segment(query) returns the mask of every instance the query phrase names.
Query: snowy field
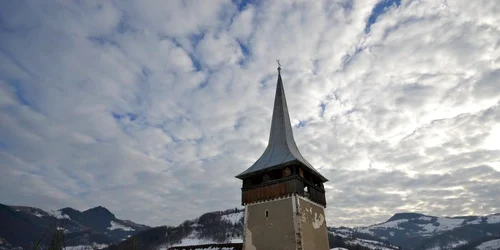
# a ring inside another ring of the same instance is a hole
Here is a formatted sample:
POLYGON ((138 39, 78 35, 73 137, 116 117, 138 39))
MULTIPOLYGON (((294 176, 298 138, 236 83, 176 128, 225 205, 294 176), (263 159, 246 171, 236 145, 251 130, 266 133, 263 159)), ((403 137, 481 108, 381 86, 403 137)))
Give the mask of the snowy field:
POLYGON ((233 224, 235 224, 239 223, 239 222, 244 215, 244 213, 242 210, 241 212, 228 214, 229 215, 223 215, 222 214, 221 219, 229 222, 233 224))
POLYGON ((476 247, 476 249, 481 250, 495 250, 500 249, 500 239, 495 239, 497 240, 493 240, 485 242, 476 247))

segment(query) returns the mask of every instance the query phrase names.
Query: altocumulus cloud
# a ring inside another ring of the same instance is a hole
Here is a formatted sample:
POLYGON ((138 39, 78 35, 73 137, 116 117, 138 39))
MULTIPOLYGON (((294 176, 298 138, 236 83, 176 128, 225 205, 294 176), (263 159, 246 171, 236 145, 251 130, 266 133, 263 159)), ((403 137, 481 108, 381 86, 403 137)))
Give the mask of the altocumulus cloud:
POLYGON ((34 205, 48 210, 69 206, 82 209, 103 204, 121 217, 152 225, 175 224, 210 210, 232 208, 240 205, 240 182, 233 177, 249 166, 263 151, 267 143, 276 76, 275 58, 284 64, 283 76, 296 140, 304 156, 327 177, 328 223, 333 226, 370 224, 385 219, 395 212, 410 211, 441 215, 485 214, 499 212, 500 162, 500 5, 495 1, 440 0, 418 1, 333 0, 324 1, 6 1, 0 10, 0 199, 2 203, 34 205))

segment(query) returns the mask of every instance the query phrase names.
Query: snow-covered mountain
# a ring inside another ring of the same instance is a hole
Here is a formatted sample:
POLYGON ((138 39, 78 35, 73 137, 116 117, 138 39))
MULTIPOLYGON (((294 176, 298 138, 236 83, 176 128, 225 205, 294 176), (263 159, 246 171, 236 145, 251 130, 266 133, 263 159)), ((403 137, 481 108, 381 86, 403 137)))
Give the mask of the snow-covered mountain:
POLYGON ((356 232, 373 236, 410 250, 415 249, 473 249, 481 244, 500 237, 500 213, 482 217, 476 216, 450 217, 437 217, 414 213, 400 213, 394 215, 386 222, 366 227, 356 228, 356 232))
POLYGON ((130 221, 117 219, 108 209, 100 206, 81 212, 71 208, 65 208, 55 211, 48 212, 38 208, 23 206, 9 206, 0 204, 0 245, 0 249, 12 249, 15 247, 21 247, 24 249, 31 249, 34 243, 39 241, 43 244, 48 245, 52 239, 51 237, 57 232, 63 233, 64 243, 67 249, 76 249, 86 246, 93 246, 103 248, 111 244, 120 242, 150 227, 142 225, 130 221))

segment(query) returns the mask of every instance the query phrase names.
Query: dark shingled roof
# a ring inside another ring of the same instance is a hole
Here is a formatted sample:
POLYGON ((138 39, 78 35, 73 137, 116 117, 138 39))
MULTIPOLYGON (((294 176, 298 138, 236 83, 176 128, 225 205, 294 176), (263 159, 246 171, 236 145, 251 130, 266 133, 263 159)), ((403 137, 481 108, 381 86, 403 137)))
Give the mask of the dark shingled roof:
POLYGON ((289 163, 299 162, 314 173, 319 176, 324 183, 328 180, 314 169, 314 168, 300 153, 294 140, 293 133, 288 111, 285 94, 282 81, 281 74, 278 74, 277 86, 276 90, 270 135, 268 145, 266 149, 259 159, 249 168, 235 177, 241 179, 242 179, 254 173, 289 163))

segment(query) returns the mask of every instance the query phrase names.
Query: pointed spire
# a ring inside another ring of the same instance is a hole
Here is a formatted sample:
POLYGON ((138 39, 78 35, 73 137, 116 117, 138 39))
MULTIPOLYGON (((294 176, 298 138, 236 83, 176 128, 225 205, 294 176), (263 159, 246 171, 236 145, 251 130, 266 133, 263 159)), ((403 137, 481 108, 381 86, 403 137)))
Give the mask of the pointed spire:
POLYGON ((278 75, 271 127, 268 145, 266 149, 259 159, 248 169, 235 177, 242 179, 253 173, 264 171, 287 163, 298 162, 306 168, 308 168, 318 175, 323 181, 327 181, 326 178, 316 171, 312 166, 300 153, 294 140, 292 127, 291 125, 281 74, 281 66, 278 59, 278 75))

